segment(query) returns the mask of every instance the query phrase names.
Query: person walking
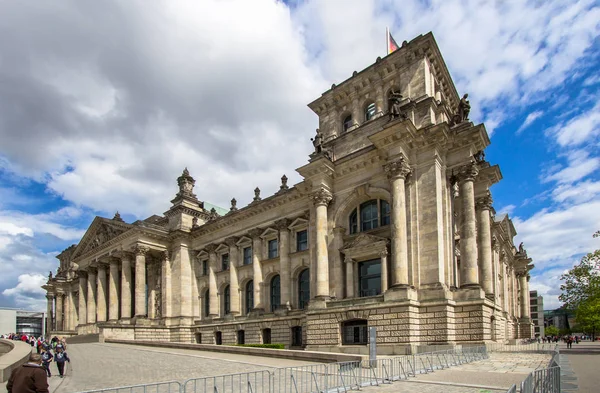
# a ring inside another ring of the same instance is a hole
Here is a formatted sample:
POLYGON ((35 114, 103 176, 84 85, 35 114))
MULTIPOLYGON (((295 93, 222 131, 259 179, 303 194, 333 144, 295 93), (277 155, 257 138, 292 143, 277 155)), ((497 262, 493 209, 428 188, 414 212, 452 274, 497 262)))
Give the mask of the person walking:
POLYGON ((53 376, 51 375, 50 366, 49 366, 53 359, 53 356, 49 349, 47 350, 43 348, 42 349, 41 357, 42 361, 42 365, 45 370, 46 370, 48 378, 49 377, 53 376))
POLYGON ((40 354, 32 353, 29 358, 28 362, 20 367, 13 369, 6 386, 8 393, 49 393, 49 389, 46 373, 41 365, 42 359, 40 354))
POLYGON ((63 349, 62 346, 57 346, 57 350, 55 356, 55 362, 56 362, 60 378, 64 378, 64 373, 65 361, 70 363, 70 360, 67 354, 63 349))

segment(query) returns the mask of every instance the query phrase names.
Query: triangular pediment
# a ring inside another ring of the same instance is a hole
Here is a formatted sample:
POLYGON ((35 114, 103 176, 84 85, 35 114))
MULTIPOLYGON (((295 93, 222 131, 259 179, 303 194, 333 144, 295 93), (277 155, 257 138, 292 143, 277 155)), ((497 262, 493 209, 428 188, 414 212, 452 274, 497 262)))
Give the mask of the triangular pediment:
POLYGON ((131 225, 120 221, 112 220, 100 217, 96 217, 82 238, 75 251, 72 258, 76 258, 96 249, 100 248, 105 244, 132 228, 131 225))
POLYGON ((355 248, 359 248, 372 245, 376 243, 382 242, 387 243, 389 239, 381 237, 367 234, 361 233, 354 238, 350 243, 344 246, 342 250, 352 249, 355 248))

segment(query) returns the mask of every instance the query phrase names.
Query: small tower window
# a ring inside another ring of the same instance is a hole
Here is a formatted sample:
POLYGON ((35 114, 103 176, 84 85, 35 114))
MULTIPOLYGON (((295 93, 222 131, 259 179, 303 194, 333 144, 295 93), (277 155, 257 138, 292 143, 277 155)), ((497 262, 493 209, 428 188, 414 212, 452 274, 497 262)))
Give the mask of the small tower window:
POLYGON ((375 103, 371 103, 367 106, 366 106, 364 115, 365 117, 365 121, 368 121, 374 118, 376 111, 375 103))
POLYGON ((343 131, 346 132, 352 127, 353 123, 352 115, 349 115, 345 117, 343 121, 343 131))

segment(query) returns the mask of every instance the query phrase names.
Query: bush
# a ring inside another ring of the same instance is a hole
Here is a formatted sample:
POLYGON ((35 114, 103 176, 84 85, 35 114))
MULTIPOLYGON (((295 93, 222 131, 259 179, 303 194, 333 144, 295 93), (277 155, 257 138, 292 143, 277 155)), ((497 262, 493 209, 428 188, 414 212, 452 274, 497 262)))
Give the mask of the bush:
POLYGON ((276 344, 235 344, 235 346, 248 347, 262 348, 275 349, 285 349, 285 345, 284 344, 280 344, 274 343, 276 344))

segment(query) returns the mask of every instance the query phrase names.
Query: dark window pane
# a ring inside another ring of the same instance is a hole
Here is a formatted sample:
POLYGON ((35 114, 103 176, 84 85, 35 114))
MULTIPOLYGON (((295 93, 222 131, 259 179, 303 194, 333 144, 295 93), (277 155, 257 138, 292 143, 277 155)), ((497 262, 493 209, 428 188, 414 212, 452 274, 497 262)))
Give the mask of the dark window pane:
POLYGON ((375 105, 374 103, 370 103, 365 109, 365 121, 371 120, 375 115, 375 109, 376 111, 375 105))
POLYGON ((275 311, 279 306, 281 301, 280 296, 280 276, 278 275, 271 280, 270 292, 271 306, 271 311, 275 311))
POLYGON ((202 275, 208 275, 208 262, 207 260, 203 260, 202 263, 202 275))
POLYGON ((381 294, 381 263, 380 259, 376 259, 359 263, 358 269, 359 271, 359 297, 374 296, 381 294))
POLYGON ((215 333, 215 341, 216 345, 222 345, 222 332, 218 331, 216 332, 215 333))
POLYGON ((357 210, 353 210, 349 217, 349 232, 350 234, 354 234, 358 232, 357 210))
POLYGON ((384 200, 380 200, 381 214, 381 226, 385 226, 390 224, 390 206, 388 202, 384 200))
POLYGON ((298 298, 298 308, 303 309, 307 306, 310 299, 310 278, 309 269, 305 269, 300 273, 298 281, 298 291, 299 289, 298 298))
POLYGON ((228 286, 226 286, 224 290, 224 314, 229 314, 230 312, 230 287, 228 286))
POLYGON ((366 320, 355 320, 342 323, 342 343, 345 345, 366 345, 368 342, 368 326, 366 320))
POLYGON ((245 331, 243 330, 238 330, 237 334, 237 338, 238 344, 245 344, 245 331))
POLYGON ((302 327, 300 326, 295 326, 291 328, 292 330, 292 346, 302 346, 302 327))
POLYGON ((303 251, 308 249, 308 234, 307 230, 305 230, 297 232, 296 236, 297 246, 297 251, 303 251))
POLYGON ((277 239, 273 239, 273 240, 268 241, 268 258, 274 258, 278 256, 278 243, 277 239))
POLYGON ((210 312, 210 305, 209 292, 210 291, 206 290, 203 298, 204 304, 204 316, 209 316, 210 312))
POLYGON ((222 267, 222 271, 225 271, 229 269, 229 254, 222 254, 221 259, 222 267))
POLYGON ((251 247, 247 247, 243 249, 243 264, 246 265, 252 264, 252 249, 251 247))
POLYGON ((378 217, 377 200, 371 200, 360 205, 360 209, 361 231, 373 229, 378 227, 378 217))
POLYGON ((253 309, 254 305, 253 298, 254 298, 253 287, 253 280, 250 280, 246 285, 246 291, 245 289, 246 295, 246 314, 248 314, 253 309))
POLYGON ((349 115, 345 117, 343 123, 343 130, 344 132, 348 131, 349 128, 352 127, 353 124, 352 117, 353 116, 349 115))
POLYGON ((271 329, 269 328, 265 328, 262 333, 263 339, 263 344, 271 344, 271 329))

